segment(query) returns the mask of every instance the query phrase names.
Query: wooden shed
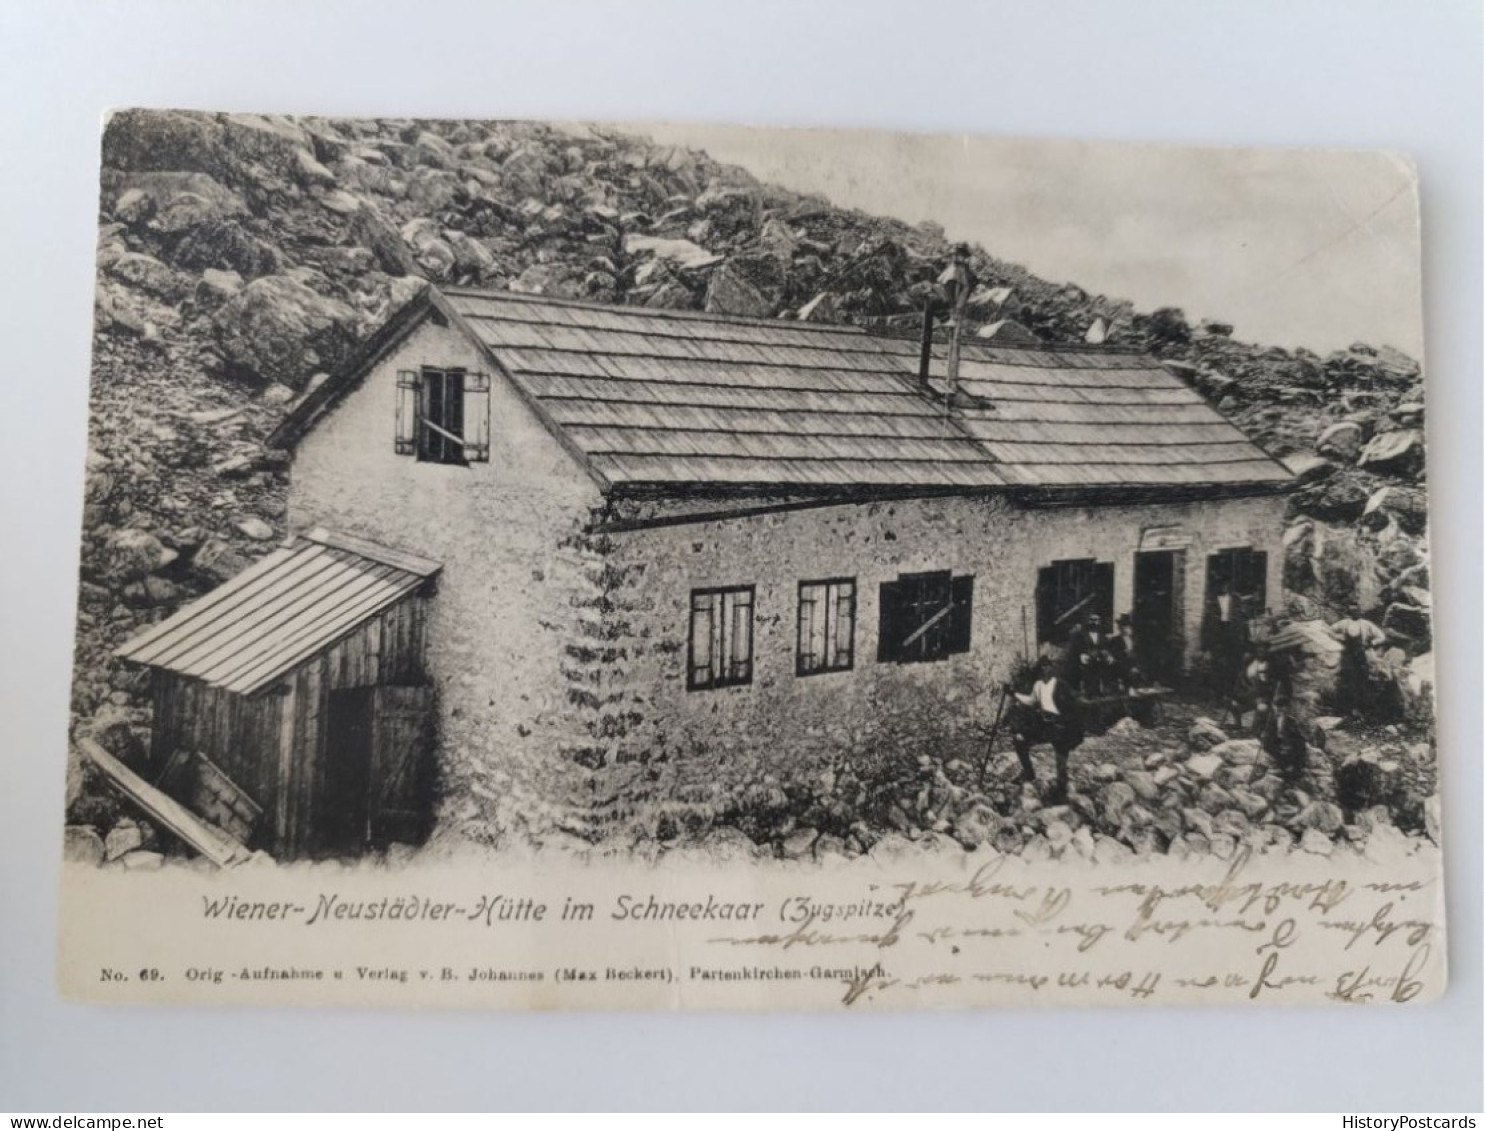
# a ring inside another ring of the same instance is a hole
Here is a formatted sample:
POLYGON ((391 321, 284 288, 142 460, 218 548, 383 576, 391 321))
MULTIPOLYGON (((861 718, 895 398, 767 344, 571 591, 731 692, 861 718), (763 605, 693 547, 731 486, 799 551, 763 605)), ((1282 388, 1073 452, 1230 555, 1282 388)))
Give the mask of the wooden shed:
POLYGON ((147 778, 162 791, 242 842, 281 858, 358 854, 370 847, 425 839, 430 825, 436 707, 424 660, 426 612, 441 563, 318 528, 269 554, 254 566, 121 646, 117 656, 152 668, 154 712, 147 778))

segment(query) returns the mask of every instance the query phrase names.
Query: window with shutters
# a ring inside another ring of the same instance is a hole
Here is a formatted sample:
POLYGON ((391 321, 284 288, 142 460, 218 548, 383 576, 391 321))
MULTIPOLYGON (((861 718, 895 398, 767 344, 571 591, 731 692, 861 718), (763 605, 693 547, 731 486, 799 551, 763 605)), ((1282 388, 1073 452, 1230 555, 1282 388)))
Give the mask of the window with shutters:
POLYGON ((1091 614, 1098 614, 1106 630, 1113 624, 1114 568, 1112 563, 1086 559, 1053 561, 1039 571, 1036 596, 1038 645, 1063 645, 1073 629, 1091 614))
POLYGON ((753 662, 753 620, 754 586, 693 590, 691 595, 690 636, 688 655, 688 690, 701 690, 748 684, 752 682, 753 662))
POLYGON ((820 581, 801 582, 799 586, 798 639, 796 672, 799 676, 849 670, 853 667, 856 590, 854 579, 843 578, 820 581))
POLYGON ((949 571, 900 575, 895 581, 882 583, 879 593, 879 660, 898 663, 935 661, 970 651, 974 576, 953 577, 949 571))
POLYGON ((398 372, 395 450, 400 454, 415 455, 419 461, 448 464, 463 464, 488 461, 489 455, 489 375, 464 370, 425 368, 398 372))

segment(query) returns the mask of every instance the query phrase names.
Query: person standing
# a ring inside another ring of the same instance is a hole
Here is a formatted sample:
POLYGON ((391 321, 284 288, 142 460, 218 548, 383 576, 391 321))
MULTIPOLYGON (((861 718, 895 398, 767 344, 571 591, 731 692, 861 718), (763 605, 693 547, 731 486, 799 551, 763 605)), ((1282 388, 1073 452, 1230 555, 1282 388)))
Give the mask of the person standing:
POLYGON ((1127 690, 1137 686, 1142 677, 1137 660, 1137 644, 1131 615, 1126 612, 1116 618, 1116 634, 1110 638, 1108 650, 1115 679, 1127 690))
POLYGON ((1333 633, 1339 638, 1342 648, 1336 687, 1337 707, 1348 715, 1366 715, 1372 713, 1373 707, 1371 692, 1371 652, 1386 642, 1386 632, 1374 623, 1361 617, 1358 611, 1330 626, 1333 633))
POLYGON ((1056 761, 1056 779, 1050 799, 1063 802, 1068 795, 1070 754, 1083 740, 1078 696, 1058 674, 1051 660, 1044 656, 1038 663, 1034 682, 1028 692, 1014 692, 1015 705, 1010 719, 1013 744, 1020 762, 1023 782, 1036 783, 1037 777, 1030 753, 1034 745, 1045 743, 1052 745, 1056 761))

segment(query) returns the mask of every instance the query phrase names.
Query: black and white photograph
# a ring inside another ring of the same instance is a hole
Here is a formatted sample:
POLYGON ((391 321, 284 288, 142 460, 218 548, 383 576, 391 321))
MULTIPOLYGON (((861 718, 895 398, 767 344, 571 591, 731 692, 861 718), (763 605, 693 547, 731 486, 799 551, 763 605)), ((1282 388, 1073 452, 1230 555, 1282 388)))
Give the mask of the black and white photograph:
MULTIPOLYGON (((863 133, 518 121, 361 119, 130 109, 111 113, 102 134, 94 359, 64 853, 77 868, 201 885, 205 919, 526 922, 548 932, 536 897, 377 898, 444 869, 557 869, 586 879, 644 877, 661 891, 617 895, 610 919, 649 926, 691 922, 711 948, 775 954, 805 942, 855 960, 806 968, 845 1003, 879 1004, 969 981, 983 994, 1039 992, 1042 975, 1022 965, 911 970, 879 961, 901 936, 1074 940, 1086 951, 1120 930, 1048 880, 1069 873, 1134 914, 1123 941, 1206 933, 1214 955, 1241 935, 1274 933, 1272 902, 1204 896, 1199 923, 1170 917, 1137 874, 1247 886, 1301 902, 1341 939, 1377 934, 1399 950, 1385 995, 1348 970, 1290 976, 1211 969, 1164 976, 1167 994, 1275 990, 1314 999, 1406 1001, 1443 985, 1442 913, 1416 176, 1391 153, 1153 148, 863 133), (234 888, 278 869, 311 887, 349 870, 370 895, 258 900, 234 888), (970 903, 996 891, 1004 912, 924 929, 925 894, 943 884, 970 903), (1305 302, 1251 292, 1249 275, 1308 246, 1288 275, 1305 302), (1371 875, 1407 894, 1358 923, 1345 899, 1371 875), (1068 268, 1052 279, 986 247, 1003 240, 1068 268), (812 894, 739 898, 728 885, 802 882, 812 894), (1345 286, 1383 259, 1389 283, 1351 304, 1345 286), (1192 309, 1111 294, 1120 280, 1138 294, 1190 294, 1192 309), (698 872, 723 885, 703 900, 669 890, 698 872)), ((634 967, 635 979, 717 993, 757 971, 703 962, 634 967)), ((581 983, 585 970, 561 963, 442 980, 581 983)), ((602 919, 605 899, 553 898, 570 924, 602 919)), ((1156 997, 1161 973, 1109 983, 1134 1002, 1156 997)), ((290 962, 239 982, 310 977, 290 962)))
MULTIPOLYGON (((538 123, 372 121, 124 110, 104 130, 92 438, 87 485, 69 851, 128 869, 183 859, 408 857, 430 842, 646 853, 685 848, 790 859, 981 848, 1036 858, 1346 851, 1437 839, 1423 393, 1414 271, 1385 339, 1321 350, 1247 343, 1232 324, 1048 281, 923 222, 863 214, 636 130, 538 123)), ((1330 160, 1365 179, 1352 192, 1416 255, 1412 170, 1388 156, 1151 154, 1211 180, 1303 178, 1330 160)), ((1242 180, 1209 212, 1234 211, 1242 180)))
POLYGON ((715 5, 341 0, 226 5, 0 5, 9 396, 0 420, 0 700, 8 768, 0 805, 0 1110, 18 1126, 194 1127, 204 1111, 828 1110, 1306 1112, 1329 1128, 1470 1127, 1480 1088, 1480 198, 1479 11, 1299 0, 715 5))

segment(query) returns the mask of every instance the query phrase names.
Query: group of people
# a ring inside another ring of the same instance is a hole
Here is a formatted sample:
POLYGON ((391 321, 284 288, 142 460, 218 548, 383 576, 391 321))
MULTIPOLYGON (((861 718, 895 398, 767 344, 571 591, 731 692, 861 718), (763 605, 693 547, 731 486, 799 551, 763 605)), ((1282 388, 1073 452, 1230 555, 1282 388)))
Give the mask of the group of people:
POLYGON ((1136 661, 1133 622, 1128 612, 1116 617, 1115 630, 1111 633, 1105 630, 1101 617, 1096 613, 1090 615, 1076 625, 1068 638, 1064 667, 1065 677, 1074 689, 1088 697, 1126 691, 1137 684, 1140 675, 1136 661))
MULTIPOLYGON (((1085 738, 1084 711, 1089 702, 1111 696, 1128 696, 1145 682, 1137 662, 1135 627, 1128 613, 1118 616, 1114 633, 1106 631, 1098 614, 1090 614, 1072 630, 1061 653, 1045 653, 1035 663, 1029 688, 1007 687, 1008 723, 1024 783, 1037 781, 1030 750, 1041 743, 1053 747, 1057 775, 1049 801, 1067 799, 1070 756, 1085 738)), ((1297 653, 1275 623, 1249 618, 1240 599, 1231 598, 1211 627, 1212 636, 1207 642, 1224 707, 1223 724, 1245 729, 1251 715, 1251 731, 1282 775, 1295 780, 1307 770, 1309 752, 1306 730, 1296 706, 1297 653)))

